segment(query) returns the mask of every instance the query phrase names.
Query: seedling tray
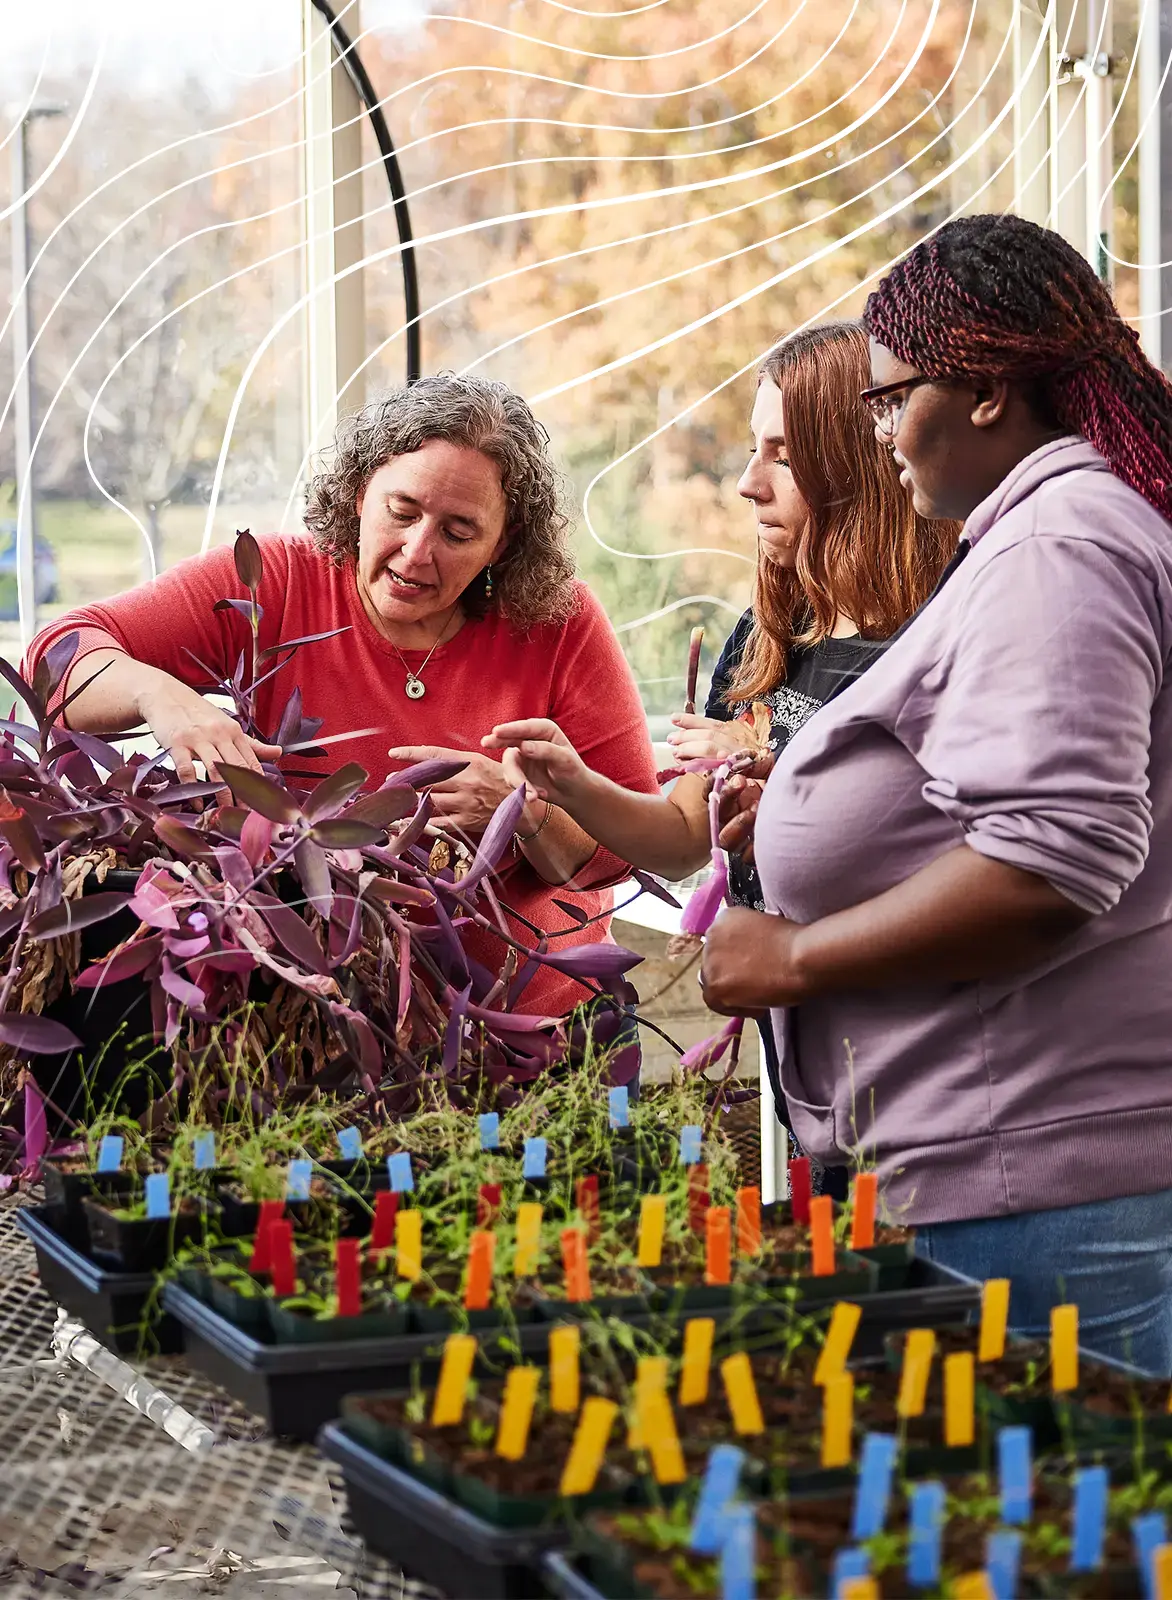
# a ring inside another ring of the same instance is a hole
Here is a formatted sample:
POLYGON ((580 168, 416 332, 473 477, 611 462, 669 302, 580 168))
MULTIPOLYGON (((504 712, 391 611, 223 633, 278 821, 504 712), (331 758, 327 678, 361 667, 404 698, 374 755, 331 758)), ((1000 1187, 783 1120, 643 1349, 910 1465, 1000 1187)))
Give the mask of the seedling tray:
POLYGON ((320 1432, 318 1449, 341 1468, 349 1504, 350 1520, 368 1548, 390 1559, 406 1573, 435 1587, 455 1600, 538 1600, 547 1594, 540 1567, 546 1551, 567 1539, 565 1526, 544 1531, 501 1529, 488 1524, 403 1470, 378 1457, 331 1422, 320 1432))
POLYGON ((48 1296, 78 1319, 108 1348, 126 1354, 138 1353, 144 1343, 167 1355, 183 1350, 183 1329, 173 1317, 162 1313, 156 1292, 158 1280, 155 1273, 125 1273, 105 1270, 54 1230, 43 1206, 18 1210, 17 1220, 34 1245, 41 1283, 48 1296))
POLYGON ((884 1340, 888 1332, 904 1328, 919 1327, 934 1328, 969 1321, 980 1312, 981 1284, 933 1261, 917 1257, 910 1264, 904 1287, 898 1290, 865 1295, 858 1300, 862 1310, 862 1319, 851 1351, 857 1357, 882 1357, 884 1340))
MULTIPOLYGON (((185 1358, 266 1422, 273 1434, 311 1442, 322 1425, 340 1416, 342 1398, 349 1393, 410 1387, 416 1365, 424 1383, 433 1382, 439 1371, 444 1336, 433 1334, 415 1334, 379 1339, 351 1339, 329 1342, 279 1345, 265 1341, 234 1325, 176 1283, 166 1285, 162 1302, 184 1329, 185 1358)), ((543 1361, 548 1344, 549 1325, 520 1328, 517 1337, 523 1355, 543 1361)), ((483 1346, 491 1346, 494 1330, 482 1330, 477 1334, 483 1346)))
POLYGON ((558 1600, 607 1600, 606 1590, 596 1586, 591 1577, 589 1556, 583 1554, 554 1549, 546 1552, 542 1561, 542 1572, 547 1591, 558 1600))

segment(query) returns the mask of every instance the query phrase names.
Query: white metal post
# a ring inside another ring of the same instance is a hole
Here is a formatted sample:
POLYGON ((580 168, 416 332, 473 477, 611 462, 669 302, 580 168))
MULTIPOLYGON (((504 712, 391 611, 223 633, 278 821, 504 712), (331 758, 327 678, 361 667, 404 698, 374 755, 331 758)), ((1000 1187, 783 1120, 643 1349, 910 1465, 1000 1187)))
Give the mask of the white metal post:
POLYGON ((22 652, 26 650, 36 630, 35 559, 37 522, 35 493, 32 478, 32 378, 29 355, 32 339, 30 286, 25 283, 30 259, 28 209, 24 198, 28 187, 27 135, 31 118, 26 113, 14 131, 11 158, 12 197, 11 246, 13 309, 13 350, 15 366, 15 482, 18 521, 16 541, 17 598, 22 652))
MULTIPOLYGON (((340 413, 361 404, 362 379, 353 377, 365 356, 365 323, 362 272, 358 269, 337 282, 337 274, 361 260, 363 252, 360 102, 340 62, 336 60, 329 25, 309 0, 303 0, 302 102, 304 131, 305 255, 306 294, 305 389, 307 437, 311 450, 327 446, 340 413)), ((353 39, 361 33, 356 4, 346 10, 346 25, 353 39)))
MULTIPOLYGON (((776 1115, 776 1105, 759 1034, 751 1024, 747 1024, 745 1043, 750 1033, 755 1038, 758 1055, 758 1078, 760 1089, 760 1103, 761 1196, 763 1203, 768 1204, 788 1197, 788 1158, 789 1148, 787 1131, 776 1115)), ((764 1026, 771 1026, 767 1019, 764 1026)))
POLYGON ((1044 226, 1050 210, 1049 107, 1053 55, 1052 25, 1038 0, 1014 0, 1013 20, 1013 144, 1014 212, 1044 226))
POLYGON ((1172 306, 1172 269, 1162 265, 1172 253, 1172 198, 1166 198, 1162 189, 1162 174, 1166 165, 1172 180, 1172 85, 1161 84, 1172 50, 1172 10, 1160 0, 1141 0, 1138 88, 1139 150, 1139 179, 1138 188, 1140 332, 1144 348, 1154 364, 1172 367, 1172 337, 1164 331, 1164 309, 1172 306))

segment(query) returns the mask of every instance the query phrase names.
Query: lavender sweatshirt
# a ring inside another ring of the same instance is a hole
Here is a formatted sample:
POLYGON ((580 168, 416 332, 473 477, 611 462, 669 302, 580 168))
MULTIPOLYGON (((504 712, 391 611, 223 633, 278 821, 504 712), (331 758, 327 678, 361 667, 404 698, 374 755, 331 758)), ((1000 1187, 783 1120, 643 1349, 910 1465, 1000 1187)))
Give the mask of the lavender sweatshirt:
POLYGON ((1164 677, 1172 639, 1172 525, 1114 475, 1088 442, 1067 437, 1032 454, 976 509, 963 530, 972 552, 885 657, 793 737, 768 782, 758 817, 756 852, 767 908, 804 923, 875 897, 959 845, 1039 874, 1094 917, 1041 965, 1005 980, 830 994, 774 1016, 784 1085, 797 1138, 819 1160, 840 1164, 856 1146, 876 1160, 889 1205, 913 1223, 988 1217, 1172 1188, 1172 691, 1164 677))

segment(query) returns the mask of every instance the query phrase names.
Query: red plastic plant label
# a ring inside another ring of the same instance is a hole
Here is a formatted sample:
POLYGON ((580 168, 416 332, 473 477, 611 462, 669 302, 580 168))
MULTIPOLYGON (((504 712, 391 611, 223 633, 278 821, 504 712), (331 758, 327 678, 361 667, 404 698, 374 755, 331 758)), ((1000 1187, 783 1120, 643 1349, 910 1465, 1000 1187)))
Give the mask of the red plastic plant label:
POLYGON ((477 1202, 477 1228, 490 1228, 498 1218, 501 1208, 501 1185, 497 1183, 482 1183, 479 1188, 477 1202))
POLYGON ((697 1234, 705 1233, 706 1215, 711 1203, 708 1185, 709 1176, 707 1163, 697 1163, 689 1168, 688 1177, 688 1220, 691 1231, 697 1234))

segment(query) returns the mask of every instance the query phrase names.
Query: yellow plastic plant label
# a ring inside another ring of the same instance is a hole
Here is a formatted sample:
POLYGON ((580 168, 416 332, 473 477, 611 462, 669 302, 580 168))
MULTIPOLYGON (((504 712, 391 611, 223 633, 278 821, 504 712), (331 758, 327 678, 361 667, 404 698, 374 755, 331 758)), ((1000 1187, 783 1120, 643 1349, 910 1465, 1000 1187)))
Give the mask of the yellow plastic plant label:
POLYGON ((727 1400, 735 1431, 742 1435, 758 1435, 766 1431, 748 1354, 742 1351, 728 1357, 721 1363, 721 1373, 727 1400))
POLYGON ((686 1322, 684 1329, 684 1340, 678 1399, 681 1406, 701 1404, 708 1399, 711 1361, 715 1324, 713 1318, 693 1318, 686 1322))
POLYGON ((972 1351, 961 1351, 948 1354, 944 1360, 944 1443, 949 1448, 971 1446, 975 1440, 974 1413, 974 1357, 972 1351))
POLYGON ((666 1219, 667 1200, 665 1194, 643 1196, 640 1209, 637 1251, 637 1266, 644 1268, 653 1268, 661 1265, 666 1219))
POLYGON ((617 1403, 599 1396, 590 1396, 583 1403, 577 1426, 561 1479, 559 1493, 564 1497, 589 1493, 594 1487, 618 1409, 617 1403))
POLYGON ((498 1455, 507 1460, 518 1461, 523 1458, 526 1450, 534 1405, 540 1381, 540 1369, 533 1366, 518 1366, 510 1370, 506 1379, 495 1450, 498 1455))
POLYGON ((629 1449, 645 1448, 646 1442, 641 1425, 644 1403, 649 1395, 666 1393, 669 1371, 668 1357, 644 1357, 637 1360, 627 1441, 629 1449))
POLYGON ((954 1581, 952 1591, 955 1600, 997 1600, 988 1574, 983 1569, 958 1576, 954 1581))
POLYGON ((861 1316, 861 1307, 856 1304, 840 1302, 834 1307, 823 1347, 816 1365, 813 1380, 816 1385, 824 1385, 832 1378, 841 1374, 845 1366, 861 1316))
POLYGON ((431 1421, 433 1427, 458 1424, 462 1418, 468 1384, 477 1348, 476 1338, 469 1334, 450 1335, 445 1341, 442 1360, 434 1400, 431 1421))
POLYGON ((1010 1295, 1010 1283, 1008 1279, 993 1279, 984 1281, 982 1289, 982 1307, 977 1359, 981 1362, 998 1361, 1004 1354, 1010 1295))
POLYGON ((422 1212, 415 1209, 399 1209, 395 1221, 396 1271, 398 1276, 411 1281, 418 1280, 422 1272, 422 1212))
POLYGON ((873 1575, 865 1575, 844 1580, 839 1586, 837 1593, 840 1600, 879 1600, 879 1590, 877 1581, 873 1575))
POLYGON ((853 1405, 854 1379, 848 1371, 844 1370, 826 1380, 823 1386, 823 1404, 821 1462, 823 1468, 848 1467, 852 1458, 853 1405))
POLYGON ((1172 1544, 1162 1544, 1155 1549, 1151 1558, 1152 1590, 1152 1600, 1172 1600, 1172 1544))
POLYGON ((1078 1307, 1072 1303, 1053 1307, 1051 1313, 1051 1372, 1053 1393, 1071 1392, 1077 1388, 1079 1379, 1078 1360, 1078 1307))
POLYGON ((514 1267, 514 1277, 518 1279, 534 1275, 539 1271, 540 1257, 540 1236, 543 1217, 543 1205, 533 1202, 523 1202, 518 1206, 517 1215, 514 1267))
POLYGON ((653 1390, 640 1397, 639 1427, 647 1450, 651 1457, 653 1472, 657 1482, 666 1485, 680 1483, 686 1479, 686 1468, 670 1402, 664 1390, 653 1390))
POLYGON ((896 1405, 897 1415, 903 1419, 923 1415, 931 1365, 935 1350, 935 1332, 929 1329, 911 1329, 907 1335, 896 1405))
POLYGON ((577 1412, 580 1399, 580 1328, 575 1325, 559 1325, 551 1331, 549 1342, 550 1382, 550 1405, 554 1412, 569 1414, 577 1412))

